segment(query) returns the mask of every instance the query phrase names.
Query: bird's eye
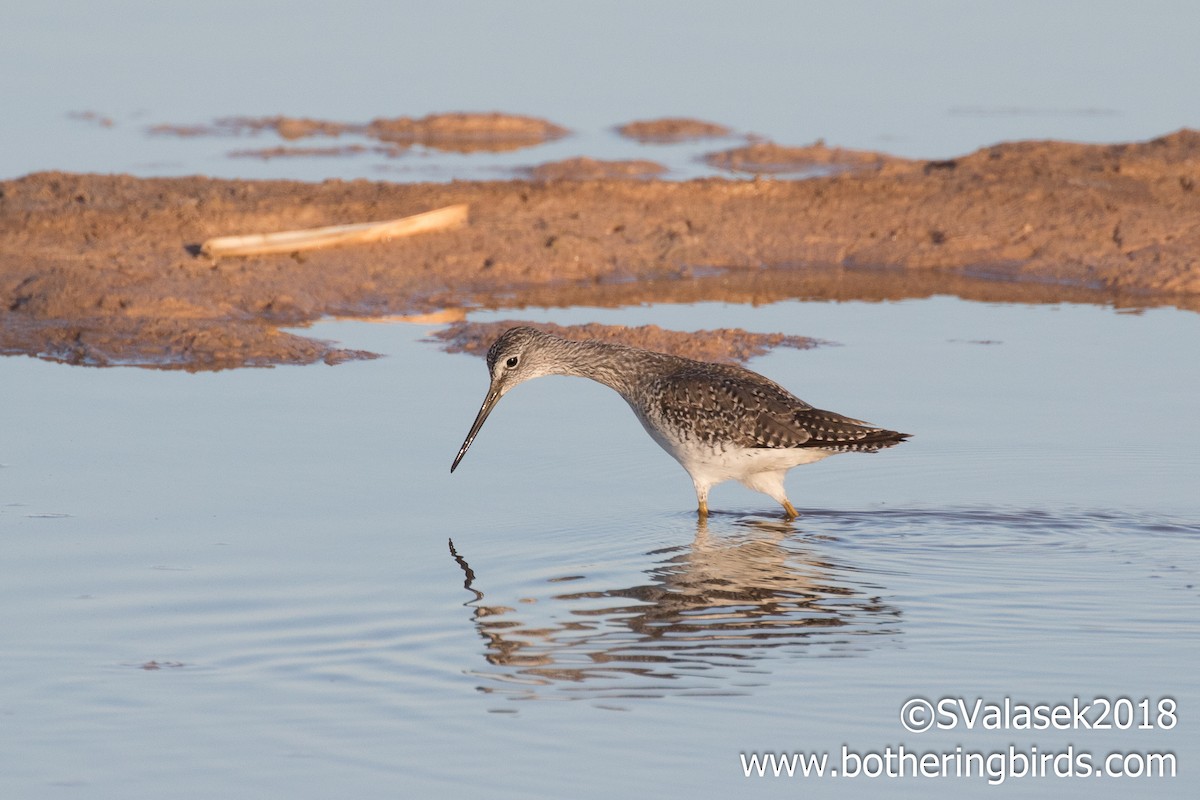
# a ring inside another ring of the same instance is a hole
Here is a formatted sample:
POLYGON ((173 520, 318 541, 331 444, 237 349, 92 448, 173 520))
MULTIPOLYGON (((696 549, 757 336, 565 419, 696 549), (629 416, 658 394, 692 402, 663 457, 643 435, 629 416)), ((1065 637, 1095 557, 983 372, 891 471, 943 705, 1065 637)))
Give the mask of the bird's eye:
POLYGON ((506 364, 507 368, 511 369, 516 367, 518 363, 518 356, 512 356, 507 359, 506 364))

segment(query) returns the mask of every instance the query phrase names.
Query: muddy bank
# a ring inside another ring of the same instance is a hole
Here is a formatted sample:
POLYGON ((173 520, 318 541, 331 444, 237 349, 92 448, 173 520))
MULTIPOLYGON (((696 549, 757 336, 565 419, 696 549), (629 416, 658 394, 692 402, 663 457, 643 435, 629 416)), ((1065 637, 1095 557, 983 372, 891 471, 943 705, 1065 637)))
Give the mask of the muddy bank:
POLYGON ((1200 133, 1183 131, 1145 143, 1101 146, 1046 142, 1004 143, 955 160, 930 162, 855 156, 856 168, 803 181, 707 179, 681 183, 616 178, 401 185, 360 181, 315 184, 41 173, 0 183, 0 351, 92 364, 129 363, 200 369, 276 363, 332 362, 363 355, 279 332, 278 326, 303 324, 328 314, 371 315, 451 308, 717 300, 764 302, 790 297, 888 299, 943 293, 994 301, 1051 302, 1063 300, 1200 309, 1200 133), (214 236, 387 219, 464 201, 471 205, 470 224, 457 230, 341 250, 211 261, 195 255, 200 242, 214 236))
POLYGON ((431 338, 443 342, 447 352, 463 352, 483 357, 492 343, 504 332, 514 326, 525 325, 573 340, 592 339, 619 343, 705 361, 740 364, 778 347, 808 349, 827 343, 810 337, 755 333, 737 329, 717 329, 688 332, 667 330, 654 325, 632 327, 607 325, 595 323, 568 326, 511 319, 488 323, 458 322, 433 333, 431 338))
POLYGON ((650 178, 662 175, 667 172, 667 167, 655 162, 646 160, 598 160, 587 157, 578 157, 561 161, 545 163, 532 168, 527 173, 529 177, 539 181, 568 180, 590 180, 616 178, 650 178))
POLYGON ((617 126, 616 131, 622 136, 645 143, 670 143, 710 138, 721 138, 731 136, 734 132, 727 127, 719 124, 687 118, 663 118, 650 120, 636 120, 617 126))
POLYGON ((881 153, 828 147, 822 142, 796 147, 783 146, 772 142, 753 142, 743 146, 708 154, 705 159, 708 164, 730 171, 764 174, 801 172, 823 168, 828 175, 836 171, 878 170, 891 163, 899 163, 905 161, 881 153))

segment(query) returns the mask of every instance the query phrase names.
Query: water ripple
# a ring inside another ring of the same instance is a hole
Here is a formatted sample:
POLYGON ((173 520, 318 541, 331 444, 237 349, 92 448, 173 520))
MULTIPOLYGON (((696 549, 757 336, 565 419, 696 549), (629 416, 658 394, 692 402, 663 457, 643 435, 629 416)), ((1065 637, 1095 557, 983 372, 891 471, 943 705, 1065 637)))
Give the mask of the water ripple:
POLYGON ((651 518, 637 531, 614 531, 595 519, 572 531, 505 533, 506 543, 525 542, 516 552, 496 551, 489 537, 467 530, 443 551, 446 570, 426 576, 418 591, 431 600, 464 592, 462 604, 413 610, 410 592, 325 576, 310 586, 255 583, 235 571, 217 588, 200 573, 148 571, 141 584, 111 587, 107 611, 114 636, 132 641, 160 641, 154 650, 133 650, 121 663, 178 661, 236 679, 320 689, 332 681, 366 690, 376 703, 399 705, 410 715, 429 692, 466 695, 473 690, 514 700, 590 700, 599 703, 649 697, 746 695, 793 673, 796 660, 869 658, 920 642, 950 642, 984 654, 1024 636, 1085 637, 1098 624, 1133 641, 1194 628, 1193 611, 1200 607, 1200 564, 1195 556, 1200 524, 1185 519, 1105 510, 968 506, 952 508, 894 508, 848 511, 809 509, 795 522, 738 513, 718 513, 702 526, 686 513, 651 518), (1119 617, 1096 618, 1100 602, 1123 609, 1119 617), (176 637, 145 630, 170 618, 176 637), (122 631, 111 624, 113 617, 130 627, 122 631))
MULTIPOLYGON (((898 646, 910 618, 955 616, 952 607, 977 607, 971 635, 984 642, 1015 628, 1034 631, 1090 615, 1089 591, 1106 582, 1094 556, 1116 575, 1177 568, 1154 560, 1173 548, 1147 548, 1151 540, 1183 546, 1200 539, 1200 524, 1166 517, 1134 517, 1111 511, 965 507, 945 509, 894 509, 849 512, 810 510, 794 523, 721 513, 688 544, 655 548, 644 554, 644 582, 616 587, 577 572, 521 589, 527 603, 509 603, 489 588, 488 574, 450 544, 450 554, 462 568, 471 621, 483 643, 483 665, 466 671, 483 682, 481 689, 520 699, 570 699, 702 693, 740 694, 753 690, 735 682, 748 671, 774 672, 778 658, 855 657, 898 646), (1071 575, 1082 553, 1093 565, 1083 575, 1071 575), (1046 605, 1057 606, 1058 616, 1047 617, 1046 605)), ((1194 563, 1173 577, 1194 596, 1194 563)))

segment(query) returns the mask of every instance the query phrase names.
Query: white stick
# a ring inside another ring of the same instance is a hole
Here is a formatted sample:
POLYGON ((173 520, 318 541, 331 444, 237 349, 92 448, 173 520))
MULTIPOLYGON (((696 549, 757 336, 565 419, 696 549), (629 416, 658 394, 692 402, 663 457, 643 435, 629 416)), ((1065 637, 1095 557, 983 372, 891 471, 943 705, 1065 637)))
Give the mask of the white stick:
POLYGON ((217 237, 203 242, 200 253, 211 258, 294 252, 342 245, 367 243, 455 227, 467 222, 468 204, 457 204, 414 215, 386 221, 339 225, 317 228, 272 233, 217 237))

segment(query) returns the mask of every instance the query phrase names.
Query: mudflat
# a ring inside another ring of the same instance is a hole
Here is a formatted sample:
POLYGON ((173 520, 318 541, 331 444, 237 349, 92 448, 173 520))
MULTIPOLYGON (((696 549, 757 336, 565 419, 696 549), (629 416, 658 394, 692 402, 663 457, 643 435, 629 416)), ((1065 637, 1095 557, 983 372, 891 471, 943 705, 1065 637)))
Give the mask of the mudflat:
POLYGON ((824 147, 731 150, 724 156, 733 164, 797 161, 822 167, 824 174, 797 180, 712 178, 675 182, 645 177, 653 168, 609 168, 585 158, 583 175, 559 166, 520 180, 440 183, 237 181, 195 177, 143 179, 120 175, 38 173, 0 183, 0 352, 94 365, 126 364, 193 369, 342 360, 370 355, 280 331, 327 315, 372 316, 473 308, 700 301, 765 302, 795 297, 879 300, 945 294, 994 301, 1039 302, 1079 301, 1131 306, 1171 305, 1200 311, 1200 131, 1182 130, 1144 143, 1097 145, 1044 141, 999 144, 953 160, 923 161, 824 147), (210 259, 199 254, 199 244, 211 237, 383 220, 457 203, 470 204, 469 223, 461 228, 373 244, 295 254, 210 259))

